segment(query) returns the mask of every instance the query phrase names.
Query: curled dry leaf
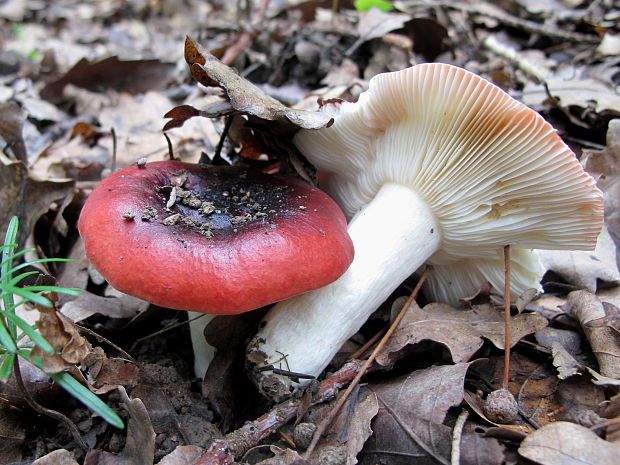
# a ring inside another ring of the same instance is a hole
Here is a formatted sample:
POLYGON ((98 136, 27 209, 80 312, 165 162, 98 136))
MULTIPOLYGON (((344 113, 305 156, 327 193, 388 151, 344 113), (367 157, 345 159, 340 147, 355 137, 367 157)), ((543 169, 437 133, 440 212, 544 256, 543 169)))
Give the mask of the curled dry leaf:
POLYGON ((598 362, 601 374, 606 377, 615 378, 620 378, 620 334, 617 329, 610 325, 602 325, 598 324, 601 320, 605 321, 609 315, 601 301, 594 295, 586 291, 574 291, 569 294, 567 303, 564 310, 578 320, 590 344, 592 351, 598 362))
MULTIPOLYGON (((483 338, 491 341, 497 348, 504 349, 504 314, 490 305, 475 306, 470 310, 461 310, 455 309, 446 304, 433 303, 421 308, 414 302, 407 312, 401 323, 377 358, 377 362, 382 365, 388 365, 391 361, 390 355, 410 344, 414 344, 424 340, 430 340, 440 343, 448 348, 455 362, 463 362, 469 360, 473 355, 483 344, 483 338)), ((543 328, 547 325, 547 320, 540 315, 523 313, 511 318, 511 346, 515 345, 520 339, 543 328)))
POLYGON ((376 394, 367 388, 361 388, 358 396, 350 399, 341 410, 333 422, 326 435, 310 457, 310 463, 325 463, 324 457, 332 453, 337 449, 345 456, 347 465, 353 465, 357 463, 356 457, 372 433, 371 422, 379 410, 379 403, 376 394))
MULTIPOLYGON (((620 97, 611 86, 592 77, 576 76, 572 72, 565 76, 559 75, 550 77, 546 82, 549 92, 559 103, 563 108, 575 107, 586 109, 593 108, 598 114, 605 111, 620 112, 620 97)), ((527 105, 538 109, 549 96, 543 84, 526 83, 521 100, 527 105)))
POLYGON ((25 143, 22 134, 22 127, 26 117, 24 113, 17 103, 13 102, 0 103, 0 138, 4 140, 4 146, 13 154, 16 159, 26 163, 27 161, 27 155, 25 143))
POLYGON ((157 465, 194 465, 204 451, 200 447, 193 445, 185 445, 176 447, 174 451, 162 458, 157 465))
POLYGON ((116 57, 109 57, 100 61, 92 62, 83 58, 61 78, 46 85, 40 93, 43 98, 52 102, 57 103, 62 100, 64 88, 70 84, 80 87, 93 90, 100 90, 102 86, 106 88, 135 94, 144 93, 150 90, 165 90, 168 78, 175 69, 175 65, 171 63, 164 63, 158 60, 120 60, 116 57))
MULTIPOLYGON (((448 366, 435 366, 385 382, 371 384, 370 388, 376 393, 379 400, 379 412, 373 424, 374 434, 368 441, 364 450, 366 456, 361 460, 361 464, 374 464, 384 460, 388 463, 400 465, 411 464, 411 457, 416 457, 416 463, 425 464, 450 463, 444 456, 451 447, 451 428, 442 424, 449 409, 460 404, 463 400, 465 375, 471 363, 462 363, 448 366)), ((462 437, 461 450, 461 465, 484 463, 488 465, 501 464, 503 460, 502 448, 495 439, 485 438, 475 433, 467 433, 462 437)))
POLYGON ((57 449, 34 461, 31 465, 78 465, 78 463, 75 459, 73 453, 72 453, 65 449, 57 449))
POLYGON ((272 121, 289 122, 296 126, 307 129, 317 129, 329 126, 333 121, 331 117, 324 113, 313 112, 288 108, 280 102, 269 96, 258 87, 242 77, 231 68, 224 64, 215 57, 195 44, 191 39, 186 38, 185 47, 185 57, 190 67, 192 77, 205 86, 218 86, 224 89, 233 109, 242 113, 256 116, 262 119, 272 121))
POLYGON ((597 465, 616 465, 620 456, 620 447, 602 439, 588 429, 570 422, 559 421, 548 424, 528 436, 521 444, 518 451, 523 457, 544 465, 582 465, 586 464, 597 465))
POLYGON ((43 351, 37 346, 32 349, 32 356, 37 356, 41 358, 42 368, 46 373, 57 373, 62 371, 70 366, 81 362, 88 354, 92 349, 91 345, 84 337, 80 335, 78 329, 72 321, 61 313, 54 307, 50 308, 41 306, 36 306, 39 313, 39 318, 36 324, 41 335, 51 344, 54 349, 54 354, 48 354, 43 351))
POLYGON ((26 438, 26 433, 23 426, 18 409, 10 401, 5 401, 5 396, 3 395, 3 402, 0 402, 0 463, 6 463, 19 462, 22 458, 22 448, 26 438))
POLYGON ((620 274, 616 260, 616 247, 606 227, 604 227, 599 235, 595 251, 538 250, 538 254, 544 267, 558 274, 570 284, 574 284, 577 288, 586 289, 591 292, 596 292, 599 281, 618 285, 620 281, 620 274))
MULTIPOLYGON (((66 179, 57 179, 39 180, 30 176, 27 168, 23 163, 9 160, 4 154, 0 152, 0 206, 0 224, 3 231, 12 216, 17 215, 20 221, 20 227, 17 240, 18 244, 24 244, 27 237, 31 234, 38 219, 49 210, 53 203, 57 203, 60 213, 73 197, 74 187, 74 181, 66 179)), ((57 218, 62 219, 62 215, 58 213, 57 218)))
POLYGON ((152 465, 155 451, 155 434, 147 411, 141 400, 137 398, 130 399, 123 387, 118 387, 124 407, 130 417, 127 424, 127 436, 124 449, 118 454, 114 454, 98 449, 91 450, 87 453, 85 463, 92 465, 152 465))

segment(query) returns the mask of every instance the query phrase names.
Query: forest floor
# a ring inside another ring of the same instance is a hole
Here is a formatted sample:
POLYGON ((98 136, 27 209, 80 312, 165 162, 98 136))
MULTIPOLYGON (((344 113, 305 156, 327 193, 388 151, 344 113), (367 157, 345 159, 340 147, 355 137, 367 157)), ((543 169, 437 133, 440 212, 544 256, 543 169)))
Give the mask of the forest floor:
POLYGON ((52 263, 38 270, 60 286, 83 289, 79 296, 61 295, 51 312, 22 306, 18 314, 56 344, 56 370, 72 373, 124 420, 123 430, 109 424, 24 360, 20 372, 0 383, 0 464, 172 465, 249 463, 274 464, 575 464, 612 465, 620 463, 620 278, 617 245, 620 240, 620 45, 620 10, 613 0, 388 1, 248 0, 238 2, 190 0, 0 0, 0 215, 2 238, 12 217, 19 217, 18 244, 34 248, 27 259, 50 257, 74 259, 68 263, 52 263), (296 126, 285 116, 266 117, 274 108, 269 96, 290 107, 314 111, 319 99, 356 101, 374 75, 427 62, 449 63, 481 75, 546 118, 605 193, 605 227, 594 252, 541 252, 546 271, 543 294, 527 296, 513 311, 512 353, 507 387, 516 400, 517 412, 509 416, 503 403, 494 417, 486 397, 502 387, 504 360, 502 289, 481 288, 476 296, 463 296, 460 309, 419 297, 407 307, 399 326, 317 443, 307 449, 315 431, 333 411, 336 396, 357 376, 370 351, 358 351, 377 333, 383 334, 417 284, 419 275, 394 285, 395 291, 338 354, 313 388, 281 403, 267 401, 246 375, 245 349, 267 308, 236 317, 217 318, 208 339, 221 348, 204 380, 193 376, 193 357, 186 312, 157 307, 112 289, 88 261, 76 227, 80 210, 95 186, 113 170, 173 156, 184 161, 250 165, 267 173, 282 173, 315 180, 314 168, 298 153, 286 151, 296 126), (205 49, 257 87, 237 83, 226 70, 214 87, 207 74, 191 73, 187 62, 199 62, 205 49), (244 97, 244 106, 232 102, 225 117, 213 112, 233 95, 244 97), (60 411, 65 420, 45 414, 60 411))

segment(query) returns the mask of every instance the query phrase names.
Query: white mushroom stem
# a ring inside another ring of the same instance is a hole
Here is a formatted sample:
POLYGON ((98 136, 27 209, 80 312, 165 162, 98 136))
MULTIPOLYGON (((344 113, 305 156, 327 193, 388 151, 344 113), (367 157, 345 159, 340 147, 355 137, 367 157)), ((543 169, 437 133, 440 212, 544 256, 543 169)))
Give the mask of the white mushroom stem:
MULTIPOLYGON (((327 365, 345 341, 357 332, 364 322, 395 289, 437 250, 441 242, 441 233, 439 223, 425 201, 412 189, 401 185, 388 183, 383 186, 372 200, 350 221, 348 230, 356 250, 355 258, 349 269, 336 281, 322 288, 308 292, 279 303, 267 314, 264 325, 250 344, 247 355, 250 360, 260 360, 265 353, 266 358, 260 365, 272 364, 276 368, 317 376, 327 365)), ((283 383, 278 389, 289 390, 293 383, 286 377, 272 378, 271 382, 278 379, 283 383)), ((265 386, 259 386, 263 391, 271 389, 265 386)), ((277 398, 278 394, 268 393, 277 398)))
POLYGON ((216 351, 214 347, 207 343, 204 334, 205 329, 208 325, 215 317, 216 315, 193 312, 188 312, 189 323, 192 346, 194 353, 194 370, 195 376, 202 379, 205 375, 207 370, 215 355, 216 351))

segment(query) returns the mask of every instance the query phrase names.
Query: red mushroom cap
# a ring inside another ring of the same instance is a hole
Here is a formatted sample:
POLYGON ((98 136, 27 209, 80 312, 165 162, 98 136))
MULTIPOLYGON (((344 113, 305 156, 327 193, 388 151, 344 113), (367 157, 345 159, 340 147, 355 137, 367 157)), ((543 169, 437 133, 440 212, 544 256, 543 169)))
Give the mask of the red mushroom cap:
POLYGON ((80 215, 78 226, 89 259, 112 286, 121 291, 164 307, 218 314, 233 314, 248 311, 325 285, 335 280, 348 268, 353 258, 353 245, 347 233, 347 223, 341 210, 325 193, 299 180, 282 176, 270 176, 240 168, 193 165, 176 161, 165 161, 130 167, 114 173, 100 183, 89 197, 80 215))

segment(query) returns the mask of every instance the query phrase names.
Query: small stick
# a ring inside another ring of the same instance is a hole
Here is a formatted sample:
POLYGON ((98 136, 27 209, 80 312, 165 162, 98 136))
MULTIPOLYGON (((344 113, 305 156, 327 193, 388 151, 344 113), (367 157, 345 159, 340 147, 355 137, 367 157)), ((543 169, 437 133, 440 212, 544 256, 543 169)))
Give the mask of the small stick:
POLYGON ((455 423, 453 430, 452 440, 451 457, 451 465, 460 465, 460 448, 463 429, 469 413, 465 407, 459 415, 455 423))
POLYGON ((304 455, 304 459, 308 460, 321 437, 329 426, 353 390, 358 384, 362 377, 375 359, 393 333, 404 316, 407 310, 417 295, 428 274, 428 267, 422 275, 414 289, 392 324, 381 340, 343 394, 340 397, 332 409, 318 427, 314 434, 311 442, 304 455))
MULTIPOLYGON (((237 42, 226 50, 220 61, 225 64, 230 66, 244 49, 248 47, 257 34, 257 29, 253 26, 251 26, 250 30, 242 33, 237 42)), ((256 15, 255 23, 261 24, 266 16, 266 12, 269 6, 270 0, 263 0, 259 10, 256 15)))
POLYGON ((163 134, 166 140, 168 149, 168 155, 170 160, 175 160, 172 143, 170 139, 170 138, 166 132, 163 133, 163 134))
POLYGON ((114 128, 111 128, 110 132, 112 137, 112 156, 111 173, 115 172, 116 168, 117 150, 117 138, 116 133, 114 128))
MULTIPOLYGON (((211 446, 194 465, 212 465, 233 464, 235 458, 240 458, 250 449, 296 416, 303 403, 303 398, 294 398, 277 405, 265 414, 253 421, 246 422, 242 427, 228 434, 222 439, 216 440, 211 446)), ((362 364, 360 360, 353 360, 344 364, 342 368, 321 382, 318 391, 312 398, 312 405, 328 401, 336 397, 341 387, 353 379, 361 368, 362 364)))
POLYGON ((355 359, 359 358, 378 340, 379 340, 382 335, 384 335, 388 328, 387 327, 380 330, 348 358, 355 359))
POLYGON ((507 390, 509 382, 510 354, 511 345, 510 324, 510 272, 511 274, 510 265, 510 246, 508 245, 504 247, 505 277, 504 300, 504 323, 505 339, 504 344, 505 348, 504 357, 504 367, 502 384, 502 388, 507 390))
POLYGON ((72 435, 77 444, 82 450, 87 451, 90 449, 82 437, 78 428, 73 421, 58 411, 46 408, 39 404, 31 395, 24 383, 22 378, 19 360, 15 360, 13 367, 14 376, 19 389, 22 393, 26 402, 33 410, 39 414, 47 416, 65 425, 65 426, 72 435))

